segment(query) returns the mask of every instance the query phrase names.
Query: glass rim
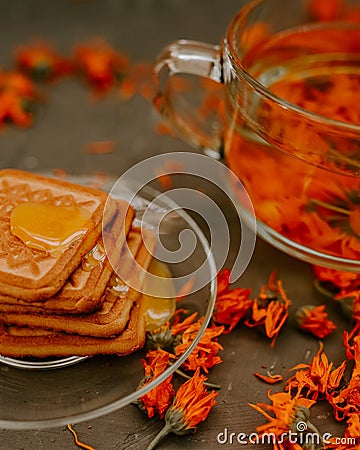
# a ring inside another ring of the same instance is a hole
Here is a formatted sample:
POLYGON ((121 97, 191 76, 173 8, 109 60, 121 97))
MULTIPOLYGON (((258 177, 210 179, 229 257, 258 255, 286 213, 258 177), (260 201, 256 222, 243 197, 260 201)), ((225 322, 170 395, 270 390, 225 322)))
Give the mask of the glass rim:
MULTIPOLYGON (((286 100, 273 93, 269 90, 248 72, 243 65, 240 58, 237 53, 235 45, 234 30, 238 25, 240 21, 245 19, 255 8, 272 0, 253 0, 241 8, 231 21, 227 29, 224 41, 224 48, 231 60, 233 69, 238 77, 243 79, 246 83, 254 88, 261 96, 283 108, 297 114, 322 126, 327 126, 338 129, 336 131, 345 131, 355 133, 360 135, 360 125, 334 119, 322 115, 318 113, 312 112, 286 100)), ((326 23, 326 26, 330 26, 335 23, 345 23, 350 27, 360 29, 358 24, 347 22, 336 21, 326 23)))

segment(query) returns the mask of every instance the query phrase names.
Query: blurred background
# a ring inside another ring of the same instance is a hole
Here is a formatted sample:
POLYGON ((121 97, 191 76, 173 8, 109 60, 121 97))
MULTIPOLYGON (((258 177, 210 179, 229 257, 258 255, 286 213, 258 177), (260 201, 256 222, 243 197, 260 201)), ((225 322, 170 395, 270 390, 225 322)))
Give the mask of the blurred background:
MULTIPOLYGON (((19 0, 12 2, 1 2, 0 27, 1 31, 0 50, 0 69, 9 70, 14 67, 14 52, 20 47, 38 40, 45 41, 65 57, 72 57, 75 46, 91 44, 95 39, 103 39, 116 51, 129 57, 129 69, 144 63, 149 67, 164 46, 175 39, 186 38, 213 43, 219 43, 231 18, 244 2, 237 0, 230 0, 226 2, 199 0, 68 0, 58 1, 34 0, 28 1, 19 0)), ((0 167, 16 167, 29 170, 45 170, 57 168, 78 171, 100 170, 118 175, 128 166, 150 155, 166 151, 182 150, 188 148, 185 144, 167 136, 159 136, 155 131, 156 124, 159 120, 150 103, 137 93, 125 101, 119 94, 119 86, 115 86, 99 98, 94 98, 89 87, 83 84, 79 77, 68 77, 53 83, 40 85, 42 100, 36 110, 34 126, 28 129, 5 127, 0 135, 0 167), (83 151, 86 144, 100 141, 111 141, 114 149, 105 156, 86 157, 83 151)))

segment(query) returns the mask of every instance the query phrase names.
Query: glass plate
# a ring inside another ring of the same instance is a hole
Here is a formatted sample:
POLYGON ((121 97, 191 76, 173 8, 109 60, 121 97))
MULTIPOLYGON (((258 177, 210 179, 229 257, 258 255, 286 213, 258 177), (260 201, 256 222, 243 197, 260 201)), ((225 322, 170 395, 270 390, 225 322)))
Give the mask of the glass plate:
MULTIPOLYGON (((159 192, 146 187, 134 200, 132 204, 136 211, 136 219, 140 224, 144 212, 158 214, 159 209, 169 211, 161 221, 160 231, 162 244, 167 248, 177 248, 179 244, 179 234, 185 230, 191 230, 196 239, 196 244, 190 256, 185 261, 167 265, 173 277, 177 278, 196 271, 197 266, 202 265, 202 287, 194 293, 180 299, 177 304, 177 308, 185 308, 191 312, 197 311, 199 316, 204 316, 204 321, 198 334, 186 352, 158 378, 140 389, 136 389, 144 374, 141 360, 145 354, 145 349, 124 357, 110 356, 101 356, 80 358, 74 357, 43 361, 19 360, 11 358, 0 358, 0 427, 10 429, 37 429, 60 426, 92 419, 111 412, 129 404, 162 382, 182 364, 194 349, 204 332, 211 317, 216 295, 216 267, 206 239, 201 230, 187 213, 181 209, 174 209, 174 203, 163 197, 160 205, 155 200, 159 192), (208 281, 204 284, 204 274, 208 281)), ((80 176, 68 179, 87 186, 92 181, 92 177, 80 176)), ((113 185, 113 180, 108 182, 104 189, 109 190, 113 185)))

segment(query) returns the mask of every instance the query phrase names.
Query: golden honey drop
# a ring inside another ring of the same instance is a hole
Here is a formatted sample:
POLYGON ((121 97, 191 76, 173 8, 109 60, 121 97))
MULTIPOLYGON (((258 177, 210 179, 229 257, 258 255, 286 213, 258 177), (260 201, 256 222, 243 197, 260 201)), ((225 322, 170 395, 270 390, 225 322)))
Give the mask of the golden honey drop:
POLYGON ((86 271, 89 271, 93 270, 96 266, 101 265, 104 261, 106 257, 106 253, 104 248, 102 244, 99 243, 95 245, 95 246, 86 256, 83 260, 82 263, 82 269, 86 271))
POLYGON ((86 209, 76 206, 62 206, 34 203, 29 202, 17 205, 13 209, 10 216, 10 225, 11 233, 21 239, 28 247, 40 250, 46 251, 54 256, 62 252, 76 240, 82 236, 88 231, 87 224, 92 214, 86 209))
POLYGON ((151 284, 151 291, 157 290, 159 294, 159 297, 151 296, 143 294, 142 306, 145 318, 146 325, 146 329, 150 331, 159 327, 168 321, 175 311, 176 303, 176 295, 174 286, 171 277, 170 271, 166 265, 156 260, 153 260, 149 268, 150 273, 162 278, 160 282, 153 279, 149 279, 151 284), (162 298, 161 295, 165 296, 169 298, 162 298))

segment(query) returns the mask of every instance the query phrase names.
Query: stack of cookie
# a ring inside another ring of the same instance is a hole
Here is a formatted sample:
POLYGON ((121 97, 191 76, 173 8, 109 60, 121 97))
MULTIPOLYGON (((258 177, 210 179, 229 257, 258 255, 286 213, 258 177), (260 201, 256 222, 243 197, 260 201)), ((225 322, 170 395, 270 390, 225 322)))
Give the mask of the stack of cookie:
POLYGON ((127 354, 143 346, 145 338, 144 316, 141 312, 141 294, 122 282, 107 259, 111 251, 111 262, 122 265, 121 273, 136 277, 140 276, 135 269, 139 266, 146 269, 152 260, 148 250, 150 239, 145 247, 140 231, 133 226, 134 212, 126 202, 112 199, 104 192, 54 179, 15 170, 2 170, 0 174, 0 225, 2 237, 0 244, 0 355, 15 357, 32 357, 89 356, 97 354, 127 354), (106 236, 106 253, 104 249, 104 236, 106 236))

